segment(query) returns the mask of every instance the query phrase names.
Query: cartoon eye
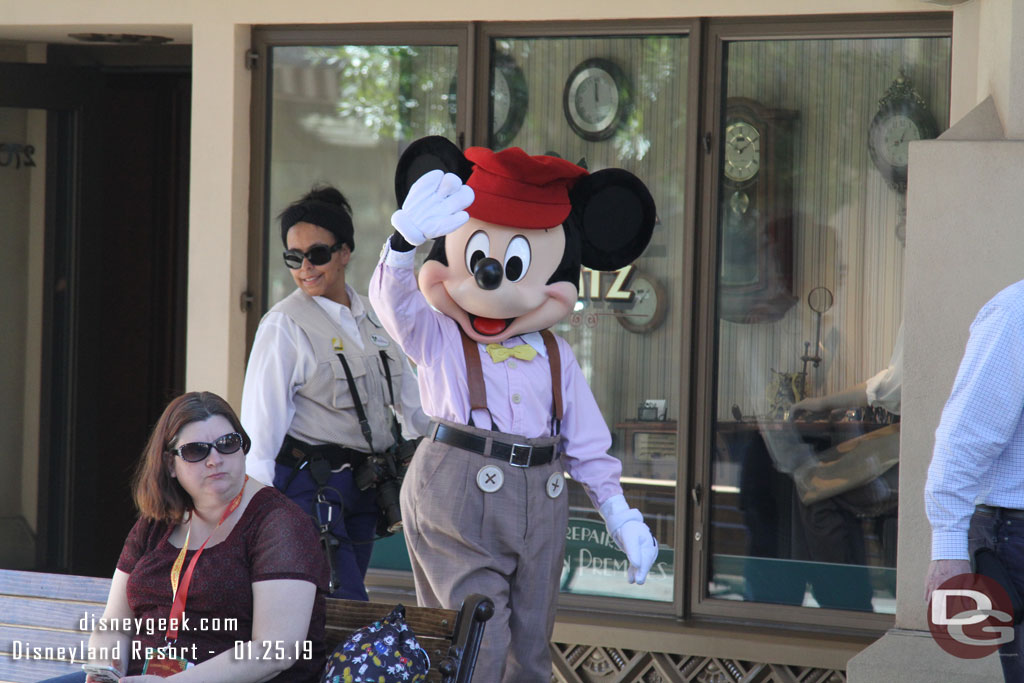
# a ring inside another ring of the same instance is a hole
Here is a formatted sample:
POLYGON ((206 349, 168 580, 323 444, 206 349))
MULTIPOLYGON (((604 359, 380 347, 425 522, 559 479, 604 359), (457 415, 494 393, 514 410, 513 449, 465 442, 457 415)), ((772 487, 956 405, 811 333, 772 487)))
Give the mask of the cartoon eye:
POLYGON ((466 257, 466 264, 470 273, 473 273, 476 265, 479 261, 487 257, 489 250, 489 238, 486 232, 482 231, 476 231, 470 238, 467 244, 465 253, 466 257))
POLYGON ((510 242, 506 250, 504 262, 505 276, 510 282, 517 282, 523 278, 530 267, 531 253, 529 241, 525 237, 517 235, 510 242))

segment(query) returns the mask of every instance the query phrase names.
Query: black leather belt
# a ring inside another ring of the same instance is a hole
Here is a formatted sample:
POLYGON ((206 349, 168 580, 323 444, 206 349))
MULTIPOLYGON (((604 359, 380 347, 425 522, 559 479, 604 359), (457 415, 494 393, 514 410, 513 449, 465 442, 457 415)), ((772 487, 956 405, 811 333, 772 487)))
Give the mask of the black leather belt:
POLYGON ((314 445, 303 442, 287 435, 275 460, 277 464, 293 467, 299 464, 305 459, 323 458, 329 462, 332 470, 336 470, 347 464, 354 468, 361 464, 365 461, 367 454, 363 452, 333 444, 314 445))
POLYGON ((508 443, 491 438, 491 453, 485 453, 487 438, 439 423, 434 423, 431 430, 431 438, 436 441, 468 451, 505 461, 516 467, 526 467, 549 464, 555 456, 556 450, 554 446, 531 446, 526 444, 508 443))
POLYGON ((977 504, 975 510, 980 513, 989 516, 996 516, 1000 517, 1020 520, 1024 520, 1024 510, 985 505, 986 504, 977 504))

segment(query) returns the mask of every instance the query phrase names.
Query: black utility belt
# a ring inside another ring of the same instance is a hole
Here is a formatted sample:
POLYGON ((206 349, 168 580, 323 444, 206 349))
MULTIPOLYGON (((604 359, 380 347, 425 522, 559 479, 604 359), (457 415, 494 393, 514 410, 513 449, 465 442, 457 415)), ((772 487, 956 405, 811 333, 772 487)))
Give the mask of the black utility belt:
POLYGON ((286 436, 275 462, 288 467, 295 467, 308 459, 322 459, 327 460, 332 470, 336 470, 346 465, 355 468, 365 462, 368 454, 357 450, 344 447, 334 444, 314 445, 286 436))
POLYGON ((433 423, 429 436, 432 440, 481 455, 505 461, 515 467, 527 467, 549 464, 556 455, 556 446, 534 446, 500 441, 492 438, 490 452, 486 448, 488 439, 479 435, 440 423, 433 423))

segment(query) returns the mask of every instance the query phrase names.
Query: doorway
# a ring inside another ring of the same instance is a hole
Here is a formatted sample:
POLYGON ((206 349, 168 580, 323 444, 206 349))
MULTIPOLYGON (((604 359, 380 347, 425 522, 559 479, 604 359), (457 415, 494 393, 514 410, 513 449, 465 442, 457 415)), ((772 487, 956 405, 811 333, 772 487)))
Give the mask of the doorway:
POLYGON ((149 431, 168 400, 183 389, 186 290, 190 75, 188 46, 121 49, 51 45, 44 65, 2 64, 0 72, 0 137, 10 151, 18 147, 22 164, 0 167, 13 181, 0 203, 3 240, 14 248, 5 260, 17 304, 0 308, 0 328, 5 336, 4 385, 0 402, 14 416, 0 422, 0 471, 10 496, 0 496, 0 567, 111 576, 125 536, 136 518, 129 491, 131 474, 149 431))

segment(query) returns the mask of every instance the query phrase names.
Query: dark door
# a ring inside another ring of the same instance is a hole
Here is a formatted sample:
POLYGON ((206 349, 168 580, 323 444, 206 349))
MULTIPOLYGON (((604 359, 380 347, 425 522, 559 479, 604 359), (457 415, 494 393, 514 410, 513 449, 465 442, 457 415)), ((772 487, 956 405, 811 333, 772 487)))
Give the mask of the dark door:
MULTIPOLYGON (((35 547, 34 568, 109 576, 135 515, 129 489, 130 476, 149 431, 167 400, 182 389, 184 373, 184 304, 186 272, 189 73, 181 70, 158 71, 0 64, 0 104, 8 113, 20 110, 46 111, 45 193, 34 186, 32 196, 43 198, 42 278, 25 277, 27 297, 40 301, 39 315, 0 312, 0 327, 8 333, 24 320, 22 396, 39 401, 38 409, 26 405, 19 450, 6 461, 0 461, 0 480, 7 473, 21 480, 19 509, 35 547), (33 323, 39 328, 40 351, 32 345, 33 323), (34 353, 41 359, 36 378, 31 367, 34 353), (32 497, 37 501, 36 519, 31 519, 32 497)), ((25 559, 3 549, 17 547, 16 537, 6 538, 0 526, 0 563, 17 566, 25 559)), ((0 202, 0 222, 12 235, 32 228, 5 219, 0 202)), ((25 252, 32 263, 33 236, 27 235, 25 252)))

